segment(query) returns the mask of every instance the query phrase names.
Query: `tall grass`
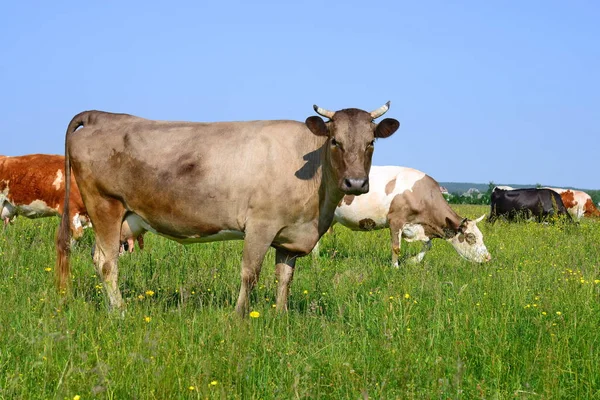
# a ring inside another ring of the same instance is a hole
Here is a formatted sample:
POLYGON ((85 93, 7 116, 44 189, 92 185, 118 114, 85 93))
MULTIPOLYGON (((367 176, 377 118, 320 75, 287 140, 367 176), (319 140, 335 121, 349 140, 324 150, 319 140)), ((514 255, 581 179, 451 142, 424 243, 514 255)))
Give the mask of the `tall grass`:
MULTIPOLYGON (((0 234, 0 398, 150 398, 275 398, 600 398, 600 222, 584 221, 578 226, 502 223, 480 225, 493 260, 483 266, 462 260, 449 244, 438 239, 421 264, 392 269, 389 231, 354 233, 340 226, 323 240, 317 267, 308 256, 298 262, 287 315, 275 313, 274 253, 268 254, 250 306, 260 317, 240 319, 233 312, 238 293, 242 242, 225 242, 185 247, 150 234, 146 236, 146 249, 120 258, 120 286, 128 307, 123 318, 109 313, 89 255, 93 234, 89 231, 74 250, 72 291, 63 299, 53 287, 55 219, 34 220, 21 219, 0 234)), ((475 217, 487 211, 486 207, 456 206, 460 215, 475 217)), ((403 251, 418 251, 420 245, 404 245, 403 251)))

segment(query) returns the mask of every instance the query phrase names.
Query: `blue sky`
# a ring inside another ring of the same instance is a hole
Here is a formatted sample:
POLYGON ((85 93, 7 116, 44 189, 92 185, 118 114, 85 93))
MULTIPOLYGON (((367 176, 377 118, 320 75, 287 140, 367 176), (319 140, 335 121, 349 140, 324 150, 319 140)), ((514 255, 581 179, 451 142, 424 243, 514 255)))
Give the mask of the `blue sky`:
POLYGON ((327 2, 307 1, 153 2, 12 1, 0 5, 0 154, 63 153, 65 128, 74 114, 89 109, 129 113, 152 119, 203 121, 263 119, 304 119, 313 114, 313 103, 332 110, 351 107, 373 110, 388 100, 393 102, 387 116, 397 118, 402 125, 393 137, 377 142, 373 164, 408 166, 421 169, 439 181, 459 181, 554 185, 599 189, 598 165, 600 140, 600 3, 591 1, 414 2, 396 1, 360 1, 327 2))

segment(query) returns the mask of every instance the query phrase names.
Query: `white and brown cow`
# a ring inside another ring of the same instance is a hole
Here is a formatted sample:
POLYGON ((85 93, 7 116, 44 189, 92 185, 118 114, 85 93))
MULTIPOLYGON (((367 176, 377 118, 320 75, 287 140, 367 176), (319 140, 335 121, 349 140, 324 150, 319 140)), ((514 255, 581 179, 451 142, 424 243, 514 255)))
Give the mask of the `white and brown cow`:
POLYGON ((474 220, 468 220, 457 215, 448 204, 439 190, 439 184, 432 178, 423 172, 410 168, 395 166, 373 166, 369 175, 370 185, 370 192, 359 197, 346 195, 335 210, 334 223, 339 223, 353 230, 362 232, 390 227, 392 243, 392 264, 397 267, 402 238, 408 242, 424 241, 423 250, 410 261, 420 262, 431 245, 431 239, 438 238, 447 240, 463 258, 476 262, 490 261, 491 257, 483 241, 483 236, 476 223, 482 220, 484 216, 474 220))
MULTIPOLYGON (((0 198, 1 216, 5 226, 18 215, 33 218, 56 216, 62 216, 65 196, 65 189, 64 156, 59 155, 33 154, 20 156, 0 156, 0 198)), ((73 238, 78 239, 83 235, 83 228, 89 225, 89 220, 79 191, 73 177, 71 178, 68 219, 73 238)))
MULTIPOLYGON (((103 281, 111 307, 120 308, 123 302, 118 286, 118 255, 122 221, 128 217, 144 229, 183 243, 244 239, 241 274, 241 286, 236 308, 239 314, 247 314, 250 292, 257 282, 264 257, 270 246, 276 249, 276 273, 278 277, 277 309, 287 309, 287 299, 297 257, 308 254, 331 224, 336 206, 345 194, 362 194, 369 190, 369 174, 375 139, 391 136, 400 127, 397 120, 387 118, 378 123, 373 122, 388 110, 389 103, 372 112, 351 108, 333 112, 315 106, 315 111, 329 120, 314 115, 301 122, 284 120, 204 123, 155 121, 124 114, 89 111, 76 115, 67 127, 65 167, 68 176, 72 168, 96 234, 97 249, 94 259, 97 273, 103 281)), ((64 218, 57 237, 57 276, 59 285, 65 287, 69 273, 69 230, 64 218)))
POLYGON ((583 191, 578 190, 548 187, 547 189, 550 189, 560 194, 562 200, 564 205, 573 218, 578 220, 585 216, 586 217, 600 217, 600 212, 596 207, 590 195, 583 191))

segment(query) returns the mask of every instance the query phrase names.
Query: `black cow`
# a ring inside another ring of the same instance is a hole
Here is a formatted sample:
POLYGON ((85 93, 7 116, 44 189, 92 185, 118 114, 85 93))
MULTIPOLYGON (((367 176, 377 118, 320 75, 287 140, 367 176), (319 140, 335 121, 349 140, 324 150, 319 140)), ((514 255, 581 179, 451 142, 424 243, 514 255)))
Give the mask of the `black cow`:
POLYGON ((499 216, 503 216, 512 221, 519 217, 527 219, 535 216, 537 221, 541 222, 549 216, 555 215, 565 215, 571 222, 572 219, 563 203, 560 195, 553 190, 532 188, 508 190, 495 188, 491 196, 491 210, 488 222, 493 223, 499 216))

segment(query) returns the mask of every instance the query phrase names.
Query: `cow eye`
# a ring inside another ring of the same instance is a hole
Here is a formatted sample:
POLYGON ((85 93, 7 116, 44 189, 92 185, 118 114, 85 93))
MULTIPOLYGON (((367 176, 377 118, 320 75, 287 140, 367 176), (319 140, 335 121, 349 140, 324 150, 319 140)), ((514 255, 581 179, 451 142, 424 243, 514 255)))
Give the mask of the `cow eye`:
POLYGON ((340 143, 334 138, 331 138, 331 145, 336 147, 340 147, 340 143))

